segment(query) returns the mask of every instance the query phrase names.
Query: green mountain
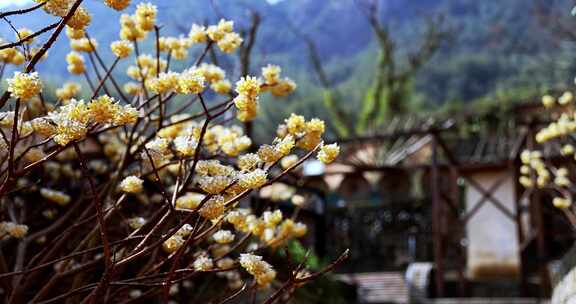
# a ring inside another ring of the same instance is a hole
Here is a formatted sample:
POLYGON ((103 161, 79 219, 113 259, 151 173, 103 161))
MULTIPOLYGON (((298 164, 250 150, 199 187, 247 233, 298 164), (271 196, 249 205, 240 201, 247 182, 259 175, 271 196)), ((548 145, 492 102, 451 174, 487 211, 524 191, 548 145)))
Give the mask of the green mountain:
MULTIPOLYGON (((413 91, 408 102, 417 105, 417 109, 435 109, 442 105, 459 106, 478 100, 490 102, 527 97, 553 88, 569 86, 576 66, 572 57, 575 44, 565 35, 555 32, 542 15, 547 16, 548 21, 566 20, 568 27, 572 24, 569 16, 572 3, 568 0, 518 0, 496 1, 448 0, 381 0, 380 18, 388 27, 401 53, 407 53, 421 43, 422 34, 430 17, 443 15, 454 36, 445 44, 413 81, 413 91)), ((372 82, 378 48, 366 17, 357 4, 363 0, 285 0, 273 5, 263 0, 219 0, 207 1, 174 0, 170 1, 152 1, 160 7, 159 18, 167 35, 186 34, 191 23, 213 22, 222 17, 234 19, 238 28, 246 28, 250 21, 250 12, 257 12, 263 17, 255 49, 254 73, 265 63, 282 64, 285 74, 295 79, 299 85, 298 93, 286 100, 268 102, 263 106, 264 122, 276 122, 292 110, 323 117, 322 92, 309 61, 306 45, 298 33, 303 33, 312 39, 317 46, 322 60, 331 80, 350 102, 345 105, 348 111, 355 111, 372 82)), ((103 53, 109 53, 104 47, 111 41, 117 39, 119 14, 105 7, 100 1, 86 0, 86 5, 94 17, 89 33, 98 39, 103 53)), ((62 59, 44 62, 39 67, 39 71, 48 71, 53 83, 69 78, 63 60, 69 49, 66 37, 62 37, 50 52, 50 56, 62 59)), ((10 18, 16 27, 26 26, 36 30, 56 19, 39 12, 31 16, 10 18)), ((10 26, 0 26, 0 35, 7 38, 13 37, 10 26)), ((406 58, 400 56, 397 63, 401 65, 406 58)))

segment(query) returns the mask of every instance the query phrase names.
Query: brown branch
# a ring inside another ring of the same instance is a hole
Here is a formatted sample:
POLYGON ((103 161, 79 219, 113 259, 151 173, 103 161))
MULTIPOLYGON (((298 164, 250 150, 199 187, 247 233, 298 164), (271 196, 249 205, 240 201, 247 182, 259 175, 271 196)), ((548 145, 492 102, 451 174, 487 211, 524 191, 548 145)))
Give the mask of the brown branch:
POLYGON ((2 18, 14 15, 23 15, 27 13, 29 13, 38 9, 39 8, 43 7, 46 3, 47 2, 42 2, 38 4, 29 8, 22 9, 5 12, 1 12, 0 14, 0 18, 2 18))
POLYGON ((33 39, 57 27, 60 23, 61 22, 57 22, 50 25, 22 39, 19 39, 19 41, 11 43, 0 45, 0 50, 20 46, 33 39))
POLYGON ((111 255, 110 246, 106 229, 102 205, 92 177, 90 174, 86 164, 86 160, 77 143, 73 143, 74 149, 79 158, 79 162, 84 176, 88 181, 93 197, 93 202, 96 208, 98 222, 100 229, 100 235, 103 245, 104 257, 106 266, 105 271, 99 284, 92 294, 96 297, 99 295, 99 292, 104 292, 107 288, 110 275, 114 267, 111 255))

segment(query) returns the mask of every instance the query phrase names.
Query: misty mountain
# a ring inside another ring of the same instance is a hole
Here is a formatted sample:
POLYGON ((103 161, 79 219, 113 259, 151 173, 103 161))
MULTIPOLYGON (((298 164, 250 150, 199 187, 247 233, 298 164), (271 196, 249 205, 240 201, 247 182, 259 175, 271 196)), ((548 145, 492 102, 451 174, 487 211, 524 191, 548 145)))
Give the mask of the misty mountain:
MULTIPOLYGON (((552 87, 567 86, 575 67, 572 56, 574 47, 572 42, 557 37, 541 23, 536 14, 538 0, 475 1, 469 0, 382 0, 380 16, 389 29, 399 49, 409 52, 419 44, 428 20, 435 16, 443 16, 453 33, 453 37, 438 53, 414 81, 414 100, 425 107, 484 99, 500 98, 513 91, 516 96, 530 95, 552 87)), ((304 33, 316 43, 331 79, 349 95, 351 109, 371 83, 378 48, 366 18, 355 0, 285 0, 275 4, 262 0, 227 0, 201 1, 173 0, 169 1, 151 1, 159 7, 159 20, 165 35, 187 34, 191 23, 215 22, 222 17, 235 20, 237 28, 245 28, 249 25, 251 12, 257 12, 263 17, 255 49, 254 73, 262 65, 270 62, 283 65, 285 73, 301 83, 301 93, 292 98, 289 110, 300 109, 314 112, 321 108, 321 93, 310 65, 305 45, 297 32, 304 33)), ((102 53, 110 54, 105 46, 118 37, 120 14, 109 9, 98 0, 86 0, 85 5, 93 15, 93 22, 88 32, 98 40, 102 53)), ((62 61, 69 49, 66 37, 61 37, 49 54, 62 60, 42 62, 39 71, 49 71, 54 82, 69 78, 62 61)), ((15 26, 36 29, 57 20, 38 11, 31 16, 10 18, 15 26)), ((571 8, 569 0, 552 0, 546 2, 549 9, 567 17, 571 8)), ((8 39, 14 39, 10 27, 5 24, 0 29, 0 35, 8 39)), ((125 12, 133 12, 135 4, 125 12)))

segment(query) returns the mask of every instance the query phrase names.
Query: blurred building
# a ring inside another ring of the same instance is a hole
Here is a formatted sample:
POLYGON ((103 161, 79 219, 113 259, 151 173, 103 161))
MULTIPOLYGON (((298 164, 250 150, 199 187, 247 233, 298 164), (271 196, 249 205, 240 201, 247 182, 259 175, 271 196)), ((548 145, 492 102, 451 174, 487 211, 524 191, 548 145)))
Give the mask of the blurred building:
MULTIPOLYGON (((518 183, 521 151, 535 147, 534 134, 546 121, 538 104, 524 104, 479 115, 475 113, 457 113, 448 117, 405 117, 392 121, 387 128, 366 136, 342 140, 343 153, 338 163, 324 167, 314 163, 306 164, 299 183, 315 191, 316 231, 324 231, 319 251, 334 259, 346 248, 351 248, 351 259, 340 268, 342 279, 359 285, 366 302, 388 301, 397 303, 425 301, 434 298, 504 298, 504 302, 519 298, 544 299, 550 296, 549 265, 569 249, 574 239, 570 226, 562 213, 551 205, 551 199, 545 192, 525 189, 518 183)), ((561 161, 552 149, 543 149, 548 159, 561 161)))

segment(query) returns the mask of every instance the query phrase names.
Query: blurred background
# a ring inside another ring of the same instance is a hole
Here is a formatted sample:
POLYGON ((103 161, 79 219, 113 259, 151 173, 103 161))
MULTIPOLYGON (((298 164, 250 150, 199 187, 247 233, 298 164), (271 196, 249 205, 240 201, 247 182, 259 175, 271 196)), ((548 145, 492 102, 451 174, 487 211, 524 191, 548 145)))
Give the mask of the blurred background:
MULTIPOLYGON (((150 1, 160 7, 160 17, 164 26, 163 33, 177 36, 188 34, 191 23, 210 23, 222 18, 234 19, 238 28, 249 30, 256 14, 261 21, 258 27, 252 65, 255 72, 268 62, 282 66, 286 75, 294 79, 299 86, 296 93, 283 102, 265 102, 260 122, 272 126, 292 112, 296 112, 329 120, 330 112, 325 109, 335 110, 326 97, 327 88, 338 93, 338 108, 347 113, 366 111, 365 100, 372 98, 381 55, 385 52, 392 57, 388 60, 395 66, 392 74, 406 78, 393 84, 402 96, 401 106, 392 106, 394 111, 448 111, 476 105, 498 105, 533 97, 555 88, 564 88, 572 82, 575 63, 573 59, 575 34, 572 30, 570 14, 571 0, 517 0, 495 1, 443 0, 397 0, 377 1, 355 0, 215 0, 194 1, 174 0, 170 1, 150 1), (321 64, 325 80, 321 77, 315 64, 321 64), (371 23, 372 14, 376 14, 378 24, 371 23), (387 40, 378 39, 380 30, 387 40)), ((89 32, 103 46, 118 38, 118 13, 111 12, 100 1, 88 0, 85 4, 93 15, 95 21, 89 32)), ((32 29, 39 29, 50 21, 50 16, 39 11, 25 20, 13 18, 14 27, 18 28, 24 25, 32 29)), ((40 65, 39 70, 50 70, 54 84, 70 77, 65 66, 54 60, 40 65)), ((63 36, 50 51, 50 56, 64 59, 69 49, 67 40, 63 36)), ((33 1, 19 0, 1 0, 0 9, 28 6, 33 1)), ((9 26, 1 26, 0 35, 9 40, 15 36, 9 26)), ((350 134, 344 130, 337 131, 339 121, 332 121, 331 130, 336 137, 350 134)), ((184 67, 192 62, 180 62, 184 67)))

